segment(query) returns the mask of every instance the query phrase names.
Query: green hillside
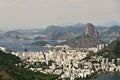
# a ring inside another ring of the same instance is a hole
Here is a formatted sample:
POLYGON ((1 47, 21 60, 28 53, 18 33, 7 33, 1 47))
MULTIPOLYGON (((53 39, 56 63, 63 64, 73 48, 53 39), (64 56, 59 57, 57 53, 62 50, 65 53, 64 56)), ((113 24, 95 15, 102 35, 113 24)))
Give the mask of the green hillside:
POLYGON ((118 38, 114 41, 112 42, 107 46, 98 52, 99 55, 103 55, 104 57, 115 58, 120 58, 120 37, 118 38))
POLYGON ((23 62, 20 60, 21 59, 11 54, 2 52, 1 50, 0 52, 0 80, 54 80, 58 78, 58 76, 50 74, 45 74, 38 72, 34 72, 24 68, 25 67, 21 65, 20 67, 20 64, 23 62), (17 64, 19 63, 19 67, 17 64))

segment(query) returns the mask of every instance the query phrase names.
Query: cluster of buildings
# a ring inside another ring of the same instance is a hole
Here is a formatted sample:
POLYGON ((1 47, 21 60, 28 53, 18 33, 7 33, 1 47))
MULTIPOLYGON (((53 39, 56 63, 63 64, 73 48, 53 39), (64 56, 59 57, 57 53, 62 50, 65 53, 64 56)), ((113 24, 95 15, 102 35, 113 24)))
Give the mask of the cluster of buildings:
MULTIPOLYGON (((73 49, 68 46, 56 46, 54 50, 55 51, 45 51, 37 52, 31 51, 27 52, 12 52, 11 54, 15 55, 21 58, 26 63, 26 67, 24 68, 28 68, 34 71, 40 71, 40 72, 48 74, 48 73, 60 75, 61 77, 59 78, 71 78, 69 79, 74 80, 76 78, 84 78, 91 77, 92 74, 98 71, 107 72, 109 72, 120 71, 120 59, 113 59, 109 60, 109 58, 105 58, 101 56, 91 56, 91 58, 89 59, 84 59, 90 52, 94 52, 91 54, 93 54, 103 47, 103 45, 100 45, 96 48, 90 48, 86 49, 86 48, 77 49, 73 49), (39 66, 43 63, 47 64, 43 67, 39 66), (30 66, 33 65, 34 67, 30 66)), ((0 47, 0 49, 5 51, 5 48, 0 47)))

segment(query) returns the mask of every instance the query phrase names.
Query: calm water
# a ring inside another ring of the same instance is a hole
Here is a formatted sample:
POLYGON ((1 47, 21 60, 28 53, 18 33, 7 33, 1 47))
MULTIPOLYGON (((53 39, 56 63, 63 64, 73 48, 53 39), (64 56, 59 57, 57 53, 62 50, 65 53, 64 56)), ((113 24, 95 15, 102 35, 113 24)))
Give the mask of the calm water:
POLYGON ((99 77, 94 80, 120 80, 120 74, 118 73, 113 73, 109 74, 102 74, 99 76, 97 76, 99 77))
MULTIPOLYGON (((8 50, 17 51, 24 51, 26 49, 29 51, 41 51, 50 50, 45 48, 41 47, 37 47, 39 46, 36 47, 31 45, 31 44, 36 41, 30 40, 23 40, 25 41, 19 40, 0 40, 0 46, 6 47, 8 50)), ((53 49, 49 49, 51 50, 53 49)))

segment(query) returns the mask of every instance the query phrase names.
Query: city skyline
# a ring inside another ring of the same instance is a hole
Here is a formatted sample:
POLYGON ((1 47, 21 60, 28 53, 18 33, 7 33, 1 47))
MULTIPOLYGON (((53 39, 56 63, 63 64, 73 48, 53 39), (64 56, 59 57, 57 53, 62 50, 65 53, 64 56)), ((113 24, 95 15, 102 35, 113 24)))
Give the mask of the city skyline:
POLYGON ((120 4, 119 6, 120 1, 118 0, 90 0, 92 1, 86 0, 9 0, 0 0, 0 23, 0 29, 6 30, 7 29, 17 29, 38 28, 43 28, 48 26, 49 25, 57 25, 71 23, 85 23, 90 22, 94 24, 99 24, 108 22, 113 20, 118 21, 120 21, 120 15, 119 17, 120 11, 119 12, 120 4))

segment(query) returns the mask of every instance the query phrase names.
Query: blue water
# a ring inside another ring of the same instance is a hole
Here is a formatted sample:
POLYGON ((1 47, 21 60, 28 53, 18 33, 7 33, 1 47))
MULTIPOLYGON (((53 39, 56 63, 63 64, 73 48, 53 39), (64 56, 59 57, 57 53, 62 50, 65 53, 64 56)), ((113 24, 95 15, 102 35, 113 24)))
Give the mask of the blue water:
MULTIPOLYGON (((30 45, 34 42, 36 41, 32 40, 0 40, 0 46, 6 47, 8 50, 15 51, 20 51, 21 52, 25 50, 26 49, 29 51, 43 51, 48 50, 50 49, 46 48, 35 46, 30 45)), ((52 50, 51 48, 50 50, 52 50)))
POLYGON ((118 73, 112 73, 110 74, 102 74, 95 79, 96 80, 120 80, 120 74, 118 73))

